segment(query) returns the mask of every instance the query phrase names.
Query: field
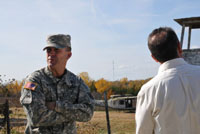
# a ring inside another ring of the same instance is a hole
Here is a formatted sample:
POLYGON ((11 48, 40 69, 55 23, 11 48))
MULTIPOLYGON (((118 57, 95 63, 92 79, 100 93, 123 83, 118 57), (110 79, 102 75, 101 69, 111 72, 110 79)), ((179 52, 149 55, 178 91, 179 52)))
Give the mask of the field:
MULTIPOLYGON (((120 111, 110 111, 109 113, 110 119, 111 133, 114 134, 135 134, 135 128, 134 113, 128 113, 120 111)), ((84 123, 80 122, 77 123, 77 128, 78 134, 107 134, 107 128, 106 115, 104 111, 95 111, 92 120, 84 123)), ((11 133, 14 134, 23 134, 23 132, 25 128, 25 126, 18 126, 19 123, 20 124, 25 124, 25 116, 22 108, 12 108, 10 109, 14 112, 10 115, 11 121, 13 123, 15 123, 15 120, 11 118, 19 119, 18 120, 18 124, 16 124, 13 124, 11 129, 11 133)), ((2 134, 6 134, 5 130, 1 130, 0 133, 2 134)))
MULTIPOLYGON (((135 128, 134 113, 126 113, 122 112, 112 111, 110 112, 109 113, 110 119, 111 133, 114 134, 134 134, 135 132, 135 128)), ((90 122, 86 123, 79 123, 77 124, 78 128, 78 133, 81 134, 107 134, 107 128, 106 115, 104 111, 96 111, 94 114, 94 116, 90 122)))

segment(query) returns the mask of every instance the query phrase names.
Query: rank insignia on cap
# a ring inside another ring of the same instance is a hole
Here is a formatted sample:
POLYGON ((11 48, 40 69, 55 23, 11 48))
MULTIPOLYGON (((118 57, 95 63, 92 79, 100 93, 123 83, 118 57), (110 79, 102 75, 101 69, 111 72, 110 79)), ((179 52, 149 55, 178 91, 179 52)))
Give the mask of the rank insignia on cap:
POLYGON ((30 82, 26 82, 24 86, 25 89, 34 90, 35 90, 35 89, 37 85, 36 83, 30 82))

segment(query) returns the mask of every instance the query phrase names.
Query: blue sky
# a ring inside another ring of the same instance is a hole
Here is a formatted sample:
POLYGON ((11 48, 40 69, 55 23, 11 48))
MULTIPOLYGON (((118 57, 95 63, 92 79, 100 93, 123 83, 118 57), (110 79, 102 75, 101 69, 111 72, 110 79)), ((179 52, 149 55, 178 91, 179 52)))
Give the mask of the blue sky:
MULTIPOLYGON (((72 52, 73 54, 67 65, 67 68, 76 74, 83 72, 88 72, 90 77, 95 80, 102 78, 109 80, 117 80, 126 77, 130 80, 145 79, 156 75, 159 65, 151 59, 149 51, 147 47, 147 38, 149 33, 155 28, 162 26, 168 26, 173 28, 177 33, 180 39, 181 26, 172 19, 178 18, 195 17, 200 16, 200 12, 199 8, 200 2, 199 0, 169 0, 165 1, 155 0, 59 0, 55 1, 51 0, 34 0, 30 1, 24 0, 15 1, 9 0, 0 2, 0 28, 0 55, 1 59, 0 72, 1 75, 7 75, 7 78, 14 78, 18 80, 21 80, 34 71, 46 66, 46 55, 42 50, 45 45, 47 36, 51 34, 56 34, 60 33, 65 34, 70 34, 72 38, 72 52)), ((200 30, 192 30, 192 47, 200 47, 200 37, 199 39, 200 30)), ((185 33, 184 43, 184 47, 186 47, 187 35, 185 33)))

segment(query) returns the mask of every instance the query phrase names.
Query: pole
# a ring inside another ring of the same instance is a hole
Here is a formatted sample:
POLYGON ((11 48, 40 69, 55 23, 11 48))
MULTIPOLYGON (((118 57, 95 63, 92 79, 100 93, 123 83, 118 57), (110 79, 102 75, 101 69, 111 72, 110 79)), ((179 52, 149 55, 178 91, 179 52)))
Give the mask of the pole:
POLYGON ((183 41, 185 28, 185 24, 183 24, 182 29, 181 35, 181 39, 180 44, 181 42, 181 49, 183 46, 183 41))
POLYGON ((10 134, 10 127, 9 114, 9 104, 7 99, 6 101, 5 108, 6 112, 4 113, 6 113, 6 117, 7 129, 7 134, 10 134))
POLYGON ((110 124, 109 117, 108 107, 107 96, 107 92, 105 90, 104 94, 105 106, 106 114, 107 124, 108 134, 111 134, 110 124))
POLYGON ((187 49, 189 50, 190 48, 191 36, 191 27, 189 27, 188 36, 188 45, 187 49))
POLYGON ((114 59, 113 61, 113 82, 114 80, 114 59))

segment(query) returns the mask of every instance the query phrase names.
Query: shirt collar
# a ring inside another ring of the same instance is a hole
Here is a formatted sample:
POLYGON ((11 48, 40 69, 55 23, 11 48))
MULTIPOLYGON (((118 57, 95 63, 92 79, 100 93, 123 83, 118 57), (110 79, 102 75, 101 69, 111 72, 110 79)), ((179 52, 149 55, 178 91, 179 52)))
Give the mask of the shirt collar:
POLYGON ((168 69, 177 67, 178 66, 185 64, 187 64, 184 60, 183 58, 176 58, 165 62, 161 64, 159 68, 158 73, 160 73, 168 69))

